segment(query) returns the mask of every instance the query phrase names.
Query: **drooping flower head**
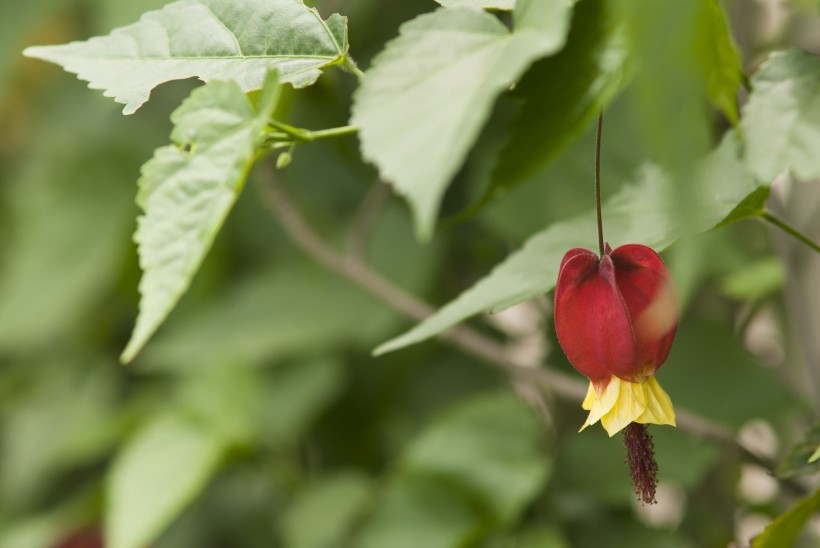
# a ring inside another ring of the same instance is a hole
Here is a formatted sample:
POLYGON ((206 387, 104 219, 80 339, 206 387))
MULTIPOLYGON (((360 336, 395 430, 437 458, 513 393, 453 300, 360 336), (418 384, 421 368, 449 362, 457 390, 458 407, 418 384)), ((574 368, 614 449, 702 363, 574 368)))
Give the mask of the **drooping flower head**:
POLYGON ((623 245, 613 250, 606 244, 602 257, 587 249, 573 248, 565 254, 560 267, 555 296, 555 324, 559 343, 573 366, 590 380, 590 387, 583 406, 591 412, 583 428, 600 420, 610 436, 632 422, 675 425, 674 412, 669 397, 656 381, 654 374, 667 358, 678 327, 679 305, 671 275, 658 254, 649 247, 636 244, 623 245))

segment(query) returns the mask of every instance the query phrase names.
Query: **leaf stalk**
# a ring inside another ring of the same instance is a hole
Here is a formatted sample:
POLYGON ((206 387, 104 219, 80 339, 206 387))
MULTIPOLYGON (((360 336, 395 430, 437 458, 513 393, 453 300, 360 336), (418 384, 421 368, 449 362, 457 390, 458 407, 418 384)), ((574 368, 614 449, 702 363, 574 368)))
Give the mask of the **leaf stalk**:
POLYGON ((760 214, 761 218, 784 231, 798 240, 816 252, 820 253, 820 244, 815 242, 795 228, 777 217, 770 212, 765 210, 760 214))

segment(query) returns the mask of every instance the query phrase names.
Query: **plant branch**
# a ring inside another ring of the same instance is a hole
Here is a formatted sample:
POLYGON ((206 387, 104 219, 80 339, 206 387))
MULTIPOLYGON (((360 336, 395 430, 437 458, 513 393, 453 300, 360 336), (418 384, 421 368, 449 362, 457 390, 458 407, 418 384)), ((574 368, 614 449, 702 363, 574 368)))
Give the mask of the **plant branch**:
MULTIPOLYGON (((412 319, 420 321, 431 315, 434 311, 432 307, 401 289, 372 269, 357 257, 343 255, 323 241, 306 221, 276 180, 275 173, 267 164, 263 164, 267 172, 263 186, 268 205, 294 243, 324 267, 345 278, 365 291, 380 299, 395 310, 412 319)), ((574 401, 582 401, 587 391, 586 383, 566 374, 515 358, 508 354, 503 345, 468 326, 460 325, 443 332, 438 337, 451 345, 509 374, 515 382, 526 382, 538 387, 542 391, 574 401)), ((679 427, 697 438, 715 442, 738 451, 743 458, 773 472, 776 465, 769 459, 757 454, 735 438, 730 428, 687 410, 679 408, 677 414, 679 427)), ((783 480, 784 484, 801 493, 805 490, 803 486, 790 480, 783 480)))
POLYGON ((348 238, 348 253, 354 258, 363 262, 365 254, 365 248, 368 236, 379 214, 389 198, 390 194, 388 185, 378 180, 368 191, 357 212, 351 227, 348 238))
POLYGON ((820 245, 803 234, 798 230, 784 221, 780 219, 768 211, 762 211, 761 218, 784 231, 804 244, 816 252, 820 253, 820 245))

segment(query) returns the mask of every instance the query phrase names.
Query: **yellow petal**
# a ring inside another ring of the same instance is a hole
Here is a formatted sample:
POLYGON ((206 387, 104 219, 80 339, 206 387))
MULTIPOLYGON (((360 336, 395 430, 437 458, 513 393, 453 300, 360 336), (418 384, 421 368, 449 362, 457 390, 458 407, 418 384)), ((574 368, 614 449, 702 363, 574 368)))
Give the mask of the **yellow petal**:
MULTIPOLYGON (((585 423, 579 431, 581 431, 598 421, 614 407, 619 398, 619 394, 622 381, 618 378, 613 376, 611 380, 601 395, 597 395, 591 387, 593 398, 590 408, 590 412, 585 423)), ((589 399, 589 392, 585 402, 589 399)))
POLYGON ((647 378, 641 383, 644 388, 646 396, 646 410, 634 421, 646 424, 650 423, 676 426, 674 409, 670 398, 657 381, 653 375, 647 378))
POLYGON ((586 396, 582 404, 582 408, 585 410, 591 410, 596 396, 595 390, 593 384, 590 382, 586 396))
POLYGON ((647 400, 644 388, 644 383, 635 383, 619 380, 621 385, 617 400, 607 413, 601 417, 601 422, 610 437, 622 429, 642 415, 647 408, 647 400))

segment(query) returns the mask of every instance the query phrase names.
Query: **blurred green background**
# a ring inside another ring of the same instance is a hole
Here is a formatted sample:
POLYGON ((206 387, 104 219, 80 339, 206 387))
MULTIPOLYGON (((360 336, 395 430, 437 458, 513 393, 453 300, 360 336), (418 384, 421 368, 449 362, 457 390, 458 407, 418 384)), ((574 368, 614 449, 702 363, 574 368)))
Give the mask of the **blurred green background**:
MULTIPOLYGON (((501 373, 435 340, 374 359, 369 350, 412 324, 379 301, 315 264, 294 247, 265 206, 257 169, 191 289, 142 355, 126 368, 117 362, 137 314, 139 272, 132 237, 137 211, 134 198, 140 165, 169 138, 169 114, 198 83, 190 81, 162 85, 138 113, 124 118, 119 106, 57 67, 20 56, 27 45, 61 43, 106 33, 165 3, 161 0, 31 0, 0 5, 0 548, 92 547, 104 520, 125 519, 154 530, 156 548, 270 547, 309 548, 352 546, 373 548, 625 546, 743 546, 798 495, 730 449, 696 439, 680 429, 654 428, 660 471, 659 505, 645 508, 635 503, 620 443, 597 428, 577 435, 584 414, 577 404, 526 391, 529 407, 501 373), (111 500, 112 485, 134 497, 111 500)), ((820 400, 812 381, 820 374, 820 257, 760 223, 746 222, 681 241, 665 254, 685 303, 681 330, 660 378, 676 404, 728 426, 759 453, 778 460, 808 431, 820 400)), ((592 207, 592 128, 535 178, 468 221, 445 225, 428 246, 416 243, 405 203, 391 196, 378 212, 365 250, 368 262, 401 287, 435 305, 444 304, 486 273, 534 232, 592 207)), ((376 172, 360 161, 355 137, 301 147, 279 178, 309 221, 330 241, 343 247, 361 203, 373 194, 376 172)), ((771 1, 737 1, 727 4, 745 66, 751 72, 768 51, 792 44, 820 53, 820 22, 814 9, 771 1)), ((364 69, 402 22, 437 6, 431 1, 329 0, 314 3, 324 16, 337 11, 349 17, 351 52, 364 69)), ((513 351, 528 353, 563 371, 573 372, 556 345, 548 296, 472 323, 513 351)), ((355 80, 339 71, 328 71, 315 86, 289 96, 279 118, 314 129, 346 124, 355 80)), ((607 111, 603 155, 605 195, 614 194, 648 156, 636 136, 634 100, 629 91, 607 111)), ((445 200, 444 217, 459 213, 485 186, 512 105, 504 98, 445 200)), ((816 239, 820 239, 820 185, 776 183, 769 207, 816 239)), ((820 541, 820 524, 815 519, 802 539, 806 547, 820 541)))

